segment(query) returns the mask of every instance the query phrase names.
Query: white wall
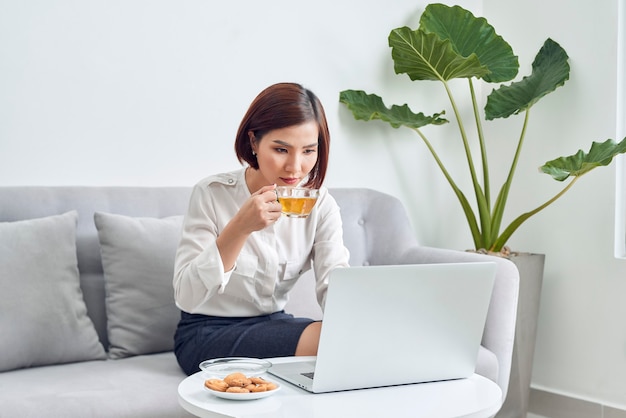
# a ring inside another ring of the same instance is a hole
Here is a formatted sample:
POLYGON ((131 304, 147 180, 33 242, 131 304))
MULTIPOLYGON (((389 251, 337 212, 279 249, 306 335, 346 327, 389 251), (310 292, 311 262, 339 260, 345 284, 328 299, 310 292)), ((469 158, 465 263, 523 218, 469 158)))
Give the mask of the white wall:
MULTIPOLYGON (((511 242, 512 247, 546 253, 546 265, 532 383, 537 387, 622 408, 626 408, 626 309, 623 299, 626 292, 626 261, 613 258, 615 164, 609 168, 601 168, 584 177, 561 199, 527 223, 511 242)), ((521 3, 510 0, 485 0, 483 6, 486 13, 514 47, 527 67, 546 37, 552 37, 569 52, 571 69, 570 79, 564 86, 538 104, 532 111, 531 124, 517 182, 518 188, 509 205, 519 211, 533 208, 556 192, 562 186, 545 174, 537 174, 535 168, 556 157, 573 154, 579 149, 588 150, 592 141, 603 141, 616 135, 617 0, 590 3, 580 0, 566 3, 554 0, 531 0, 521 3)), ((494 133, 507 134, 506 129, 500 125, 494 133)))
POLYGON ((390 171, 389 160, 377 161, 381 141, 362 141, 338 120, 350 116, 337 102, 339 90, 351 87, 399 90, 404 84, 388 79, 393 72, 386 41, 390 28, 416 22, 418 8, 415 1, 396 1, 390 11, 379 1, 362 1, 356 10, 351 1, 294 2, 287 0, 229 2, 152 0, 112 1, 30 0, 17 2, 4 0, 0 2, 0 45, 2 76, 0 80, 0 184, 84 184, 189 185, 205 175, 239 167, 231 148, 237 126, 251 100, 264 87, 278 81, 298 81, 313 89, 326 105, 335 138, 332 177, 335 183, 385 185, 385 180, 373 170, 346 169, 362 161, 366 167, 379 167, 381 173, 390 171))
MULTIPOLYGON (((109 0, 105 1, 39 0, 0 0, 0 185, 191 185, 206 175, 239 167, 232 148, 236 128, 251 99, 264 87, 278 81, 298 81, 313 89, 325 104, 334 138, 327 186, 369 187, 385 190, 403 200, 410 213, 416 232, 424 244, 462 249, 473 246, 458 204, 417 136, 376 123, 357 122, 337 101, 339 91, 350 88, 379 93, 390 103, 408 103, 417 111, 433 113, 444 109, 440 85, 411 83, 405 76, 395 76, 386 39, 390 30, 401 25, 415 26, 426 1, 322 0, 301 3, 284 0, 217 2, 194 0, 109 0)), ((626 262, 613 259, 614 166, 590 174, 562 199, 523 227, 510 243, 516 249, 546 253, 547 259, 533 385, 581 398, 626 407, 626 337, 623 324, 626 309, 620 299, 626 292, 626 262)), ((557 191, 559 185, 535 169, 549 159, 588 148, 590 141, 615 137, 615 61, 617 0, 594 3, 593 9, 583 0, 570 1, 566 10, 558 0, 475 0, 458 2, 479 14, 484 12, 520 56, 524 75, 543 40, 550 35, 571 55, 572 80, 536 107, 509 207, 509 217, 536 206, 557 191)), ((502 171, 513 150, 498 138, 510 134, 508 121, 492 129, 494 171, 502 171)), ((455 147, 440 151, 454 174, 463 174, 466 165, 455 147)), ((427 130, 434 144, 456 140, 451 127, 438 127, 427 130)))
MULTIPOLYGON (((626 81, 623 76, 626 72, 626 2, 618 2, 618 52, 617 73, 622 75, 617 77, 616 126, 616 134, 618 138, 626 135, 626 81)), ((615 239, 615 256, 626 259, 626 156, 620 155, 616 162, 616 207, 615 220, 616 224, 615 239)))

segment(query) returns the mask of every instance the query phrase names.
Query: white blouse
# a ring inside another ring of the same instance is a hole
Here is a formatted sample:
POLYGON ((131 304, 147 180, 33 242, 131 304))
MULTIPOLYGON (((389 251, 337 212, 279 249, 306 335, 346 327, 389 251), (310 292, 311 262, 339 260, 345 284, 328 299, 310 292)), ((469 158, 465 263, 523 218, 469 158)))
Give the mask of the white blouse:
POLYGON ((237 259, 235 267, 226 273, 216 243, 216 238, 250 195, 245 179, 245 168, 234 172, 215 175, 201 180, 193 189, 187 214, 184 221, 182 236, 176 255, 174 278, 173 282, 177 307, 186 312, 217 316, 234 317, 257 316, 282 310, 287 303, 287 295, 301 275, 313 267, 316 279, 316 291, 319 304, 324 307, 329 273, 334 267, 348 267, 349 253, 343 244, 343 233, 339 207, 326 188, 322 188, 314 209, 307 218, 294 218, 282 217, 274 224, 253 233, 249 236, 237 259))

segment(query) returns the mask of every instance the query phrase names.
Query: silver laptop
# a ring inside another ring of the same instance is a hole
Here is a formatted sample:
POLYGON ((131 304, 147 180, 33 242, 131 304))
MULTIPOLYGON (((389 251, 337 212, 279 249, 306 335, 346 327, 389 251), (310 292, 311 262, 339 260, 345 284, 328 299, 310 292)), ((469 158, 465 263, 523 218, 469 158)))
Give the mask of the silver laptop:
POLYGON ((300 361, 273 365, 269 372, 276 376, 311 392, 318 393, 464 378, 474 374, 476 362, 494 282, 496 266, 494 262, 377 266, 340 268, 331 271, 317 358, 313 361, 300 361))

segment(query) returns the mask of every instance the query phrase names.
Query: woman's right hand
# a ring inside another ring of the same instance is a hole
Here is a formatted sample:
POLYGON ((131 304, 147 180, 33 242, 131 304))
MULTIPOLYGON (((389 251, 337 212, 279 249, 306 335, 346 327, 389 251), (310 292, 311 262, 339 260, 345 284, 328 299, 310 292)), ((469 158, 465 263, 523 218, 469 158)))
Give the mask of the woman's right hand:
POLYGON ((242 206, 237 213, 225 227, 221 234, 217 237, 216 242, 224 267, 224 271, 229 271, 234 267, 236 260, 248 237, 251 233, 262 229, 276 222, 281 217, 281 205, 277 200, 277 196, 275 191, 276 185, 271 185, 263 187, 253 194, 242 206))
POLYGON ((251 196, 242 206, 236 215, 237 221, 243 231, 247 231, 250 233, 263 229, 268 226, 273 224, 281 217, 281 205, 277 200, 277 196, 275 191, 276 185, 265 186, 254 193, 251 196))

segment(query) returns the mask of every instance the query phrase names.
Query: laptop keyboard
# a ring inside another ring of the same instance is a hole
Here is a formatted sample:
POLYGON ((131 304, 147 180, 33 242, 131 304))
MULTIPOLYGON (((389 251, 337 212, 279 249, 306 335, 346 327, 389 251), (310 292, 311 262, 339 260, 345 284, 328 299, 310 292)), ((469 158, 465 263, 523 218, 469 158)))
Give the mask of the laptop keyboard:
POLYGON ((314 374, 314 372, 303 372, 305 373, 301 373, 301 375, 306 377, 312 380, 313 380, 314 374))

